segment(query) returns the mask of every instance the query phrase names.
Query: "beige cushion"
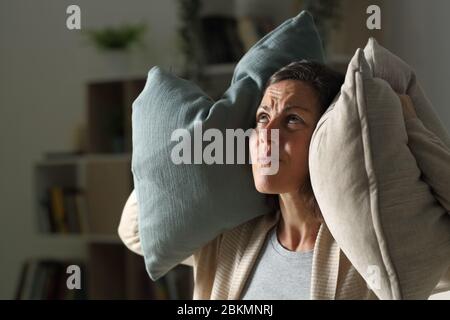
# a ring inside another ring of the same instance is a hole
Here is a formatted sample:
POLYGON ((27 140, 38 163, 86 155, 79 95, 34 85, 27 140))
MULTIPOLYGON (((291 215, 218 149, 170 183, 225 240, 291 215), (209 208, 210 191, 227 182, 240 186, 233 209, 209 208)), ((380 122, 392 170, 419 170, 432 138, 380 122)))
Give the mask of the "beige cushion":
POLYGON ((133 190, 128 198, 126 202, 121 216, 120 223, 118 227, 118 234, 120 238, 128 248, 136 254, 143 255, 142 251, 141 242, 139 235, 139 227, 138 220, 139 212, 137 200, 135 191, 133 190))
MULTIPOLYGON (((128 198, 122 211, 119 227, 118 225, 118 234, 122 242, 126 245, 128 249, 139 255, 143 255, 139 233, 139 220, 138 222, 139 210, 136 195, 134 189, 130 194, 128 198)), ((193 255, 186 259, 181 262, 181 264, 189 266, 193 266, 193 255)))
POLYGON ((425 94, 418 80, 415 72, 408 64, 385 48, 378 44, 374 38, 370 38, 364 50, 365 56, 374 76, 387 81, 394 90, 399 93, 408 94, 412 100, 418 116, 427 128, 437 136, 450 148, 450 136, 442 123, 437 116, 431 103, 425 94))
MULTIPOLYGON (((370 38, 364 50, 365 56, 374 76, 386 80, 397 93, 408 94, 411 98, 417 114, 424 126, 436 136, 450 149, 450 136, 435 112, 433 107, 419 83, 414 70, 405 62, 385 48, 378 44, 374 38, 370 38)), ((419 167, 424 173, 423 179, 432 187, 435 197, 447 211, 450 211, 450 177, 443 179, 441 166, 431 165, 428 164, 426 168, 420 166, 420 160, 415 153, 416 160, 418 160, 419 167)))
POLYGON ((450 217, 445 209, 436 201, 429 187, 421 178, 421 172, 413 155, 407 145, 408 139, 399 98, 387 82, 374 76, 362 50, 358 49, 348 68, 344 85, 332 105, 319 122, 311 141, 309 160, 312 186, 328 228, 344 253, 380 299, 427 299, 450 264, 450 217))

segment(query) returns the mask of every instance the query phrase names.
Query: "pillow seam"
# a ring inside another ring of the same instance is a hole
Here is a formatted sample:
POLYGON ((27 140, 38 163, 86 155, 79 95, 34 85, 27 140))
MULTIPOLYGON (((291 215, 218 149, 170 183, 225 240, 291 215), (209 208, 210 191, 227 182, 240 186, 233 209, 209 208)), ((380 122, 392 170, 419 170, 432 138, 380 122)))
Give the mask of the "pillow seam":
MULTIPOLYGON (((386 273, 388 274, 390 286, 390 293, 393 299, 401 299, 402 296, 398 281, 398 275, 389 253, 387 246, 386 238, 383 232, 380 214, 379 211, 379 202, 378 189, 375 198, 373 197, 371 192, 368 192, 371 215, 373 225, 378 226, 378 230, 374 227, 374 232, 376 236, 378 248, 383 262, 386 273), (383 247, 380 243, 380 239, 384 243, 383 247)), ((367 102, 363 93, 362 98, 363 107, 361 106, 357 98, 356 100, 358 116, 359 116, 361 137, 363 150, 364 160, 364 167, 366 170, 366 176, 369 181, 371 180, 370 175, 367 168, 371 167, 374 168, 373 163, 372 151, 370 145, 370 128, 367 119, 367 112, 366 113, 366 119, 362 118, 360 107, 362 107, 367 111, 367 103, 367 102), (366 126, 368 138, 369 141, 364 142, 362 126, 363 121, 366 126)), ((360 86, 365 94, 365 85, 361 70, 360 68, 354 73, 355 83, 358 76, 360 76, 360 86)), ((378 184, 376 177, 374 182, 377 189, 378 184)), ((368 186, 369 191, 371 191, 370 182, 368 186)), ((357 97, 358 90, 355 90, 357 97)))

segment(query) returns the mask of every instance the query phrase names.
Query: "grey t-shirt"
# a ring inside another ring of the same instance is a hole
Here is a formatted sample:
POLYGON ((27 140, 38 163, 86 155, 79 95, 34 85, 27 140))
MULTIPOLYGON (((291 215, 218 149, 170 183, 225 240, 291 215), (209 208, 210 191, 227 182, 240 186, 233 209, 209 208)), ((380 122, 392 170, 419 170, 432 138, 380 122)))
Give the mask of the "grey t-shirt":
POLYGON ((296 300, 310 300, 310 295, 311 271, 313 254, 314 250, 306 252, 298 252, 290 251, 285 248, 279 243, 276 232, 276 226, 269 233, 262 249, 244 288, 242 300, 271 300, 275 299, 296 300))

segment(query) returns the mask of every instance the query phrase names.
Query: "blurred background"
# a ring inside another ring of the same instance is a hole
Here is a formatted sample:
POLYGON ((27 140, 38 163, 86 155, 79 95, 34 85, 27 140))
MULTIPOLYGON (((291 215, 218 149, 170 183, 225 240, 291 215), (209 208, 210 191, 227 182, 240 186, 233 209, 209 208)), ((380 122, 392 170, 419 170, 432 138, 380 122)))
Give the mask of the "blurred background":
MULTIPOLYGON (((46 0, 0 0, 0 196, 0 299, 163 299, 192 298, 192 270, 186 266, 179 266, 158 282, 151 282, 146 274, 142 258, 127 250, 117 237, 117 228, 123 206, 133 186, 130 167, 131 153, 131 105, 144 86, 147 72, 153 65, 160 65, 196 82, 213 98, 219 97, 230 81, 236 61, 260 38, 286 19, 306 8, 313 13, 324 41, 328 64, 343 72, 357 47, 363 47, 370 35, 413 66, 444 124, 450 129, 450 117, 448 81, 450 77, 450 43, 448 39, 450 2, 446 0, 341 0, 228 0, 129 0, 64 1, 46 0), (366 25, 366 7, 376 3, 381 9, 381 30, 367 30, 366 25), (68 290, 66 284, 68 264, 81 267, 82 290, 68 290), (80 8, 81 30, 67 28, 68 8, 73 3, 80 8)), ((434 298, 450 298, 442 294, 434 298)))

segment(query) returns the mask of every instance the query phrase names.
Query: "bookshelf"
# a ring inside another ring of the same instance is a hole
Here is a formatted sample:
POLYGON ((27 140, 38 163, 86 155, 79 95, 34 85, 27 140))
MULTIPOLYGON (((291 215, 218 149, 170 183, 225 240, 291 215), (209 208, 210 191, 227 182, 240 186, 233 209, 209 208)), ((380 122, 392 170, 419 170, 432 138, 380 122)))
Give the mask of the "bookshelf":
POLYGON ((58 259, 51 257, 30 258, 24 262, 16 294, 16 299, 191 299, 193 290, 193 276, 191 267, 181 265, 176 267, 160 280, 153 282, 147 275, 143 257, 135 254, 125 247, 118 236, 117 231, 123 207, 133 187, 133 180, 131 170, 131 105, 145 85, 145 78, 93 82, 86 85, 87 101, 87 137, 84 149, 68 153, 51 152, 35 163, 33 170, 34 176, 34 204, 36 231, 40 237, 55 243, 75 242, 85 254, 81 257, 58 259), (66 285, 66 268, 73 263, 81 267, 82 290, 67 290, 66 285))
POLYGON ((87 126, 88 130, 87 135, 87 152, 92 153, 130 153, 132 148, 131 143, 131 107, 132 103, 145 86, 145 78, 136 79, 109 81, 90 83, 87 88, 88 94, 88 103, 87 118, 87 126))
POLYGON ((80 278, 81 290, 69 290, 66 285, 67 276, 66 271, 70 265, 76 265, 80 267, 81 274, 84 274, 86 270, 84 261, 79 260, 54 259, 43 257, 39 259, 36 258, 25 261, 22 268, 21 276, 16 293, 16 299, 21 300, 53 300, 57 299, 66 300, 83 300, 87 298, 87 290, 84 276, 80 278))
POLYGON ((43 233, 60 234, 75 234, 82 235, 86 240, 96 236, 103 236, 114 235, 120 218, 121 207, 133 188, 130 169, 131 165, 131 154, 121 155, 90 155, 71 157, 64 159, 52 159, 39 161, 35 166, 36 202, 38 219, 37 223, 39 231, 43 233))
MULTIPOLYGON (((202 6, 200 12, 200 18, 206 34, 203 39, 206 46, 202 51, 207 51, 206 56, 213 54, 217 51, 221 54, 228 50, 235 53, 236 62, 259 38, 287 19, 299 13, 305 6, 307 0, 280 0, 275 2, 268 0, 233 0, 226 3, 216 0, 201 0, 202 6), (217 50, 212 50, 213 40, 219 37, 214 32, 220 24, 224 30, 229 30, 220 38, 224 47, 217 50), (239 41, 241 45, 235 46, 227 45, 233 39, 239 41)), ((383 42, 384 34, 384 29, 378 30, 369 30, 366 26, 367 15, 366 10, 369 5, 377 5, 384 11, 385 0, 363 0, 359 1, 349 0, 340 0, 340 27, 329 30, 329 40, 325 45, 327 65, 345 74, 349 62, 358 47, 363 48, 366 44, 369 37, 375 37, 378 41, 383 42)), ((220 63, 206 66, 204 74, 209 74, 217 70, 225 71, 235 65, 235 61, 223 61, 220 63)))

